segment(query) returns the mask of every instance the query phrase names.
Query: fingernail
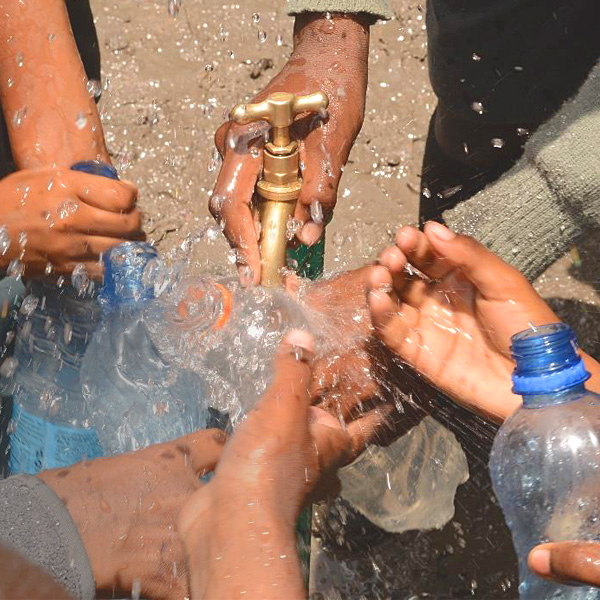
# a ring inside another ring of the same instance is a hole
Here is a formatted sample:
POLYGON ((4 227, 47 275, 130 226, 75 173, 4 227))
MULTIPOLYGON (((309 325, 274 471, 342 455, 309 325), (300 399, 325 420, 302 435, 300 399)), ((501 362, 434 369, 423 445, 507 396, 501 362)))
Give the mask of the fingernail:
POLYGON ((455 238, 456 234, 442 224, 435 222, 429 222, 426 226, 427 230, 435 236, 441 240, 445 241, 449 241, 455 238))
POLYGON ((303 244, 310 246, 318 242, 322 234, 323 230, 323 226, 312 222, 307 222, 304 226, 299 232, 298 237, 303 244))
POLYGON ((314 342, 312 335, 306 331, 297 329, 289 332, 284 338, 283 342, 291 346, 293 350, 297 360, 306 360, 313 354, 315 349, 314 342))
POLYGON ((529 560, 531 566, 539 573, 547 576, 551 574, 551 553, 549 550, 542 548, 532 550, 529 560))

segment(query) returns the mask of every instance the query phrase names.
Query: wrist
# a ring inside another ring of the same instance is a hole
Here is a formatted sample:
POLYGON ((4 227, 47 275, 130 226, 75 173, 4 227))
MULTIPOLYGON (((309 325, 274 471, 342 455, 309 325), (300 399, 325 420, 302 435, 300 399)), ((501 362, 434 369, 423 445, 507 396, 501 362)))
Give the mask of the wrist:
POLYGON ((293 55, 299 53, 312 55, 316 58, 334 55, 344 61, 356 59, 367 61, 368 57, 370 22, 369 16, 361 13, 356 14, 302 13, 296 17, 294 27, 294 46, 293 55), (340 56, 339 51, 344 51, 340 56))

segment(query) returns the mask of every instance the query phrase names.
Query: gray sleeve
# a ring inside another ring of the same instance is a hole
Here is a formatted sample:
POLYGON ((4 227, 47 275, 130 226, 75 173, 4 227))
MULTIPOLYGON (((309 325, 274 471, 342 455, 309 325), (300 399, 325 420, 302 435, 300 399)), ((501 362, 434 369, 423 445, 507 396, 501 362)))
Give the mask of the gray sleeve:
POLYGON ((364 13, 369 14, 378 19, 388 19, 392 17, 393 13, 388 0, 287 0, 287 10, 288 14, 293 15, 308 12, 353 13, 364 13))
POLYGON ((517 268, 533 281, 539 275, 583 236, 600 226, 600 104, 600 63, 594 69, 575 97, 564 105, 555 116, 537 130, 526 145, 523 157, 502 177, 467 201, 444 213, 445 222, 454 230, 475 237, 503 259, 517 268))
POLYGON ((39 479, 30 475, 19 475, 0 481, 0 544, 11 548, 48 573, 74 597, 82 599, 93 599, 95 595, 95 587, 93 574, 86 551, 75 524, 66 507, 57 495, 39 479))

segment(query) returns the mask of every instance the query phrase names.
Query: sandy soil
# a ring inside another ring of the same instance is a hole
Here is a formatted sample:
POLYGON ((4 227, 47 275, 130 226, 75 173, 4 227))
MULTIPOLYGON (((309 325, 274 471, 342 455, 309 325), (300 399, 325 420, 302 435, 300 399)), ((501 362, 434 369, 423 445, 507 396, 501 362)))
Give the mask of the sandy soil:
MULTIPOLYGON (((283 66, 291 50, 291 20, 284 14, 285 2, 257 0, 247 5, 184 0, 177 19, 168 15, 167 0, 151 0, 116 3, 110 0, 93 0, 103 58, 104 89, 101 107, 108 144, 118 166, 141 187, 143 207, 147 215, 147 231, 164 248, 173 248, 213 224, 206 207, 218 169, 212 142, 213 134, 233 104, 253 96, 283 66), (255 66, 261 60, 272 67, 263 70, 255 66)), ((416 222, 419 176, 427 122, 436 102, 427 79, 423 7, 413 0, 393 0, 396 19, 372 28, 369 93, 365 123, 342 179, 341 192, 335 218, 328 230, 326 266, 329 270, 357 266, 374 257, 398 225, 416 222)), ((583 246, 583 267, 575 267, 567 256, 538 281, 540 291, 567 315, 582 335, 582 344, 597 352, 600 348, 597 336, 590 334, 590 325, 598 322, 597 274, 589 251, 583 246)), ((225 242, 211 230, 193 251, 195 268, 230 272, 225 242)))
MULTIPOLYGON (((138 0, 117 3, 113 0, 92 0, 103 54, 104 91, 101 106, 108 145, 118 167, 140 186, 149 235, 164 249, 173 249, 204 233, 200 242, 194 245, 192 265, 195 269, 234 272, 227 258, 228 247, 215 230, 207 210, 208 199, 218 170, 212 143, 213 134, 233 105, 254 95, 285 62, 291 50, 292 21, 284 14, 285 1, 261 0, 239 4, 224 4, 206 0, 184 0, 177 19, 169 17, 166 0, 138 0), (272 67, 262 71, 255 66, 261 59, 272 67), (256 23, 252 13, 261 16, 256 23)), ((329 270, 358 266, 375 256, 400 224, 414 223, 417 219, 419 174, 428 120, 436 102, 427 79, 423 8, 414 0, 391 0, 397 18, 372 29, 369 90, 366 119, 342 181, 338 207, 328 231, 326 266, 329 270)), ((570 255, 563 258, 536 282, 539 290, 578 331, 583 346, 600 356, 600 314, 599 275, 591 240, 580 248, 582 264, 576 267, 570 255)), ((368 524, 360 522, 357 536, 371 535, 375 550, 356 562, 350 555, 336 559, 334 579, 345 580, 357 570, 362 581, 374 581, 369 597, 405 597, 402 579, 420 582, 423 564, 406 562, 398 552, 399 545, 413 544, 417 556, 433 556, 428 569, 440 569, 436 556, 445 556, 463 569, 460 551, 450 557, 448 548, 437 554, 427 536, 381 540, 381 532, 368 532, 368 524)), ((423 584, 413 597, 439 597, 439 590, 452 590, 451 597, 493 597, 514 597, 511 579, 501 572, 487 585, 472 578, 479 568, 469 563, 457 589, 454 575, 448 584, 423 584)), ((452 540, 461 525, 453 521, 452 540)))

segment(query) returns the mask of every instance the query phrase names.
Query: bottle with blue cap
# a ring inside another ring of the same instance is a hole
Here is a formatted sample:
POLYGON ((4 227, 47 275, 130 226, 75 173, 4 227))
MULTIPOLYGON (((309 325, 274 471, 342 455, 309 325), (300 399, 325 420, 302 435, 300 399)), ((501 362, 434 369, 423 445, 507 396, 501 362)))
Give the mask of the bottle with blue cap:
MULTIPOLYGON (((102 454, 95 432, 87 427, 82 411, 83 399, 79 377, 81 363, 86 348, 99 320, 101 311, 96 298, 97 290, 85 273, 76 269, 71 281, 59 286, 38 280, 27 281, 27 297, 23 300, 18 317, 14 355, 5 363, 2 384, 3 392, 12 396, 12 412, 9 433, 10 442, 9 469, 11 473, 36 473, 43 469, 62 467, 86 458, 94 458, 102 454)), ((111 166, 98 161, 83 161, 72 166, 74 170, 118 180, 117 171, 111 166)))
POLYGON ((525 599, 550 599, 588 600, 600 598, 600 590, 596 588, 565 585, 543 580, 531 572, 527 565, 527 557, 533 547, 542 543, 575 540, 600 541, 600 396, 586 389, 585 382, 590 377, 578 352, 574 333, 567 325, 559 323, 529 329, 513 336, 511 350, 516 366, 513 376, 513 392, 522 395, 523 404, 501 427, 494 442, 490 459, 490 468, 493 486, 511 532, 519 563, 519 596, 525 599))
POLYGON ((149 329, 149 320, 160 318, 160 308, 155 307, 154 286, 147 276, 148 268, 157 257, 157 250, 147 243, 126 242, 112 248, 103 258, 105 267, 104 282, 99 298, 103 316, 87 348, 81 369, 81 382, 85 403, 86 424, 96 432, 104 455, 133 451, 151 444, 169 441, 206 426, 206 392, 204 384, 198 374, 175 364, 160 352, 149 329))

